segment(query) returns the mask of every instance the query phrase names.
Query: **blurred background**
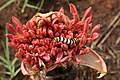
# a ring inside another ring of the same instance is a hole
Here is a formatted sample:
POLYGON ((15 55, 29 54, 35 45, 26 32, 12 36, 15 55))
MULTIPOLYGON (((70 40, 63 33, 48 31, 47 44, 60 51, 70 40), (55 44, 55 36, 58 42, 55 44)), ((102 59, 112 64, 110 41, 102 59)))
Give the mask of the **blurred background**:
MULTIPOLYGON (((11 17, 14 16, 17 18, 24 24, 33 17, 36 13, 40 12, 41 13, 46 13, 50 11, 58 11, 62 6, 65 10, 65 14, 71 18, 72 18, 70 13, 69 10, 69 3, 73 3, 76 7, 78 11, 80 19, 82 18, 84 13, 87 8, 91 6, 92 7, 92 11, 93 19, 92 18, 93 26, 94 26, 99 23, 101 24, 101 28, 99 31, 101 35, 97 40, 92 43, 90 47, 100 54, 105 61, 107 65, 108 71, 107 75, 100 79, 95 78, 99 75, 97 75, 95 70, 91 69, 91 68, 79 66, 81 67, 78 69, 71 69, 70 75, 71 73, 73 76, 71 76, 65 77, 67 78, 53 79, 56 80, 120 80, 120 0, 0 0, 0 80, 32 80, 27 76, 23 76, 21 72, 20 71, 20 61, 16 58, 15 57, 15 51, 9 48, 7 44, 8 43, 8 39, 5 36, 6 32, 7 34, 6 24, 7 22, 11 23, 11 17), (74 76, 74 75, 78 75, 76 76, 74 76)), ((58 72, 60 71, 58 70, 57 70, 58 72)))

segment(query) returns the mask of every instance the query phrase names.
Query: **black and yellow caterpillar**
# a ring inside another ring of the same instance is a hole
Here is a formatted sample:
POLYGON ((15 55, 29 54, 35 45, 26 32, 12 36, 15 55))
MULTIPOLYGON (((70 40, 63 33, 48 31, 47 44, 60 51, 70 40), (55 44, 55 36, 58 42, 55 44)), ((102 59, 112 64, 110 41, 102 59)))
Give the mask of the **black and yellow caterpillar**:
POLYGON ((62 42, 68 44, 73 44, 77 43, 78 39, 76 38, 70 39, 72 40, 62 37, 55 37, 53 40, 53 41, 58 42, 62 42))

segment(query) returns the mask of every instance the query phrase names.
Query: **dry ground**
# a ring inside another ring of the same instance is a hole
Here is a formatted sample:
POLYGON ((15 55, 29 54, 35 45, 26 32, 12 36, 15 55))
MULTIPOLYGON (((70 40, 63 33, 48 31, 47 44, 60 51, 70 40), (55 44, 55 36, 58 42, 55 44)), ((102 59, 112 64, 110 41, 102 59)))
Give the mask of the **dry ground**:
MULTIPOLYGON (((120 0, 68 0, 72 3, 76 5, 80 18, 82 18, 83 15, 85 10, 89 7, 91 6, 93 10, 92 12, 93 16, 93 25, 95 25, 98 23, 102 24, 101 25, 101 27, 100 31, 101 37, 94 42, 91 46, 92 47, 102 56, 106 63, 108 68, 108 72, 106 76, 101 79, 97 79, 96 76, 96 71, 86 67, 81 67, 79 70, 80 73, 77 73, 78 77, 76 80, 120 80, 120 0)), ((4 34, 5 28, 6 23, 11 21, 11 16, 14 16, 24 23, 26 23, 36 12, 35 10, 30 8, 26 8, 24 13, 21 13, 21 9, 23 5, 23 0, 18 0, 6 8, 1 11, 0 12, 0 46, 2 41, 4 40, 4 34)), ((69 12, 69 7, 67 2, 63 0, 45 0, 45 3, 41 11, 39 12, 48 12, 52 10, 58 10, 62 7, 64 7, 66 15, 67 14, 70 18, 71 14, 69 12)), ((26 77, 22 76, 22 74, 20 74, 16 77, 19 77, 19 80, 27 80, 26 77)), ((65 79, 60 78, 59 80, 74 80, 71 78, 67 78, 71 76, 69 76, 65 79)), ((8 0, 0 0, 0 5, 1 5, 8 0)), ((74 74, 75 71, 78 71, 78 69, 76 70, 73 69, 71 74, 74 74)), ((3 51, 1 47, 0 50, 0 51, 2 55, 3 51)), ((30 3, 35 3, 35 1, 33 0, 29 0, 32 2, 30 3)), ((14 54, 11 54, 11 56, 14 56, 14 54)), ((2 68, 1 66, 1 68, 0 71, 2 68)))

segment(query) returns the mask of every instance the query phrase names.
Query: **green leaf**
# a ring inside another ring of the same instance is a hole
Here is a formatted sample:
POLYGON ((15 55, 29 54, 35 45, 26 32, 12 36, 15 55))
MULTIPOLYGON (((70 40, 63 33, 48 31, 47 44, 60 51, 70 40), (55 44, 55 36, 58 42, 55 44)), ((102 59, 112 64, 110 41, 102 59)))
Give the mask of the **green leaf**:
MULTIPOLYGON (((9 64, 10 62, 10 55, 8 43, 8 38, 6 36, 6 40, 5 51, 6 51, 5 55, 8 61, 9 64)), ((8 32, 7 27, 6 29, 6 35, 8 32)))
POLYGON ((12 74, 9 72, 4 72, 5 74, 10 75, 12 74))
MULTIPOLYGON (((7 51, 6 53, 5 43, 2 41, 4 52, 6 55, 7 51)), ((5 57, 6 59, 6 56, 5 57)))
POLYGON ((11 71, 11 66, 6 64, 3 65, 3 66, 10 71, 11 71))
POLYGON ((14 66, 18 59, 16 58, 15 57, 11 64, 13 66, 14 66))
POLYGON ((16 71, 14 75, 15 76, 20 72, 21 68, 19 67, 16 71))
POLYGON ((11 74, 14 75, 15 71, 15 66, 12 66, 11 69, 11 74))
POLYGON ((2 56, 0 54, 0 59, 3 63, 8 64, 7 60, 2 56))

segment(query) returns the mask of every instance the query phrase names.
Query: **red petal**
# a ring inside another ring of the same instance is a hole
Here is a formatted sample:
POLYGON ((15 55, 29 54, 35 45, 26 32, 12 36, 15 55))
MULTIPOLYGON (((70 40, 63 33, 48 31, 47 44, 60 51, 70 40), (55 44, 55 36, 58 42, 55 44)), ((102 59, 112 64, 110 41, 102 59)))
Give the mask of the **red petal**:
POLYGON ((90 6, 85 12, 85 13, 81 21, 84 22, 91 14, 91 12, 92 8, 90 6))
POLYGON ((50 54, 54 56, 55 56, 56 52, 54 51, 57 49, 53 48, 52 47, 51 52, 50 54))
POLYGON ((50 60, 50 56, 47 54, 43 55, 42 57, 45 61, 49 61, 50 60))
POLYGON ((77 23, 79 20, 79 16, 75 6, 72 4, 70 4, 70 11, 72 14, 74 18, 74 23, 77 23))
POLYGON ((91 49, 91 52, 87 53, 89 54, 84 54, 80 56, 81 60, 80 64, 86 66, 90 67, 94 69, 99 70, 97 71, 101 73, 99 77, 97 78, 100 78, 104 76, 107 72, 107 68, 105 63, 101 56, 97 54, 94 50, 91 49))
POLYGON ((87 38, 87 40, 86 44, 88 44, 92 42, 92 38, 87 38))
POLYGON ((87 47, 84 49, 84 53, 89 53, 91 50, 91 48, 87 47))
POLYGON ((84 27, 84 31, 86 34, 89 29, 88 22, 89 21, 88 18, 85 22, 84 27))
POLYGON ((100 36, 99 33, 93 33, 91 39, 92 37, 92 41, 93 40, 99 37, 100 36))
POLYGON ((90 23, 92 19, 92 15, 87 18, 88 19, 88 23, 90 23))
POLYGON ((62 58, 60 62, 62 63, 68 61, 68 59, 71 57, 67 56, 63 58, 62 58))
POLYGON ((96 31, 97 33, 100 28, 100 24, 99 24, 95 26, 92 30, 91 34, 95 33, 96 31))
POLYGON ((12 16, 12 22, 17 26, 18 26, 22 27, 23 25, 22 24, 16 17, 12 16))
POLYGON ((46 36, 47 32, 46 27, 45 25, 43 28, 43 35, 46 36))
POLYGON ((14 42, 10 42, 8 43, 9 47, 13 48, 17 48, 16 44, 14 42))
POLYGON ((59 65, 57 64, 55 64, 49 68, 48 67, 48 71, 50 71, 54 69, 59 65))
POLYGON ((43 61, 39 58, 38 61, 39 59, 39 67, 44 66, 45 69, 45 65, 43 61))
POLYGON ((50 38, 53 38, 54 37, 53 32, 52 30, 48 29, 48 31, 47 31, 50 38))
POLYGON ((76 59, 76 63, 79 64, 81 60, 81 59, 77 57, 76 59))
POLYGON ((22 30, 23 31, 21 27, 19 26, 17 26, 17 32, 22 35, 23 34, 22 30))
POLYGON ((7 23, 8 29, 9 31, 15 34, 17 33, 16 28, 15 30, 14 26, 9 23, 7 23))
POLYGON ((66 44, 62 44, 61 47, 63 50, 68 50, 68 45, 66 44))
POLYGON ((14 35, 12 34, 6 34, 6 35, 11 41, 14 37, 14 35))
POLYGON ((29 20, 26 24, 26 28, 27 27, 32 30, 33 28, 32 29, 33 26, 31 22, 29 20))
POLYGON ((60 13, 64 13, 64 11, 63 6, 59 11, 60 13))
POLYGON ((34 70, 38 70, 38 68, 39 68, 37 64, 36 64, 32 66, 33 71, 34 70))
POLYGON ((56 63, 59 63, 63 56, 63 52, 60 52, 57 54, 56 63))
POLYGON ((89 23, 88 25, 90 30, 92 27, 92 23, 89 23))

